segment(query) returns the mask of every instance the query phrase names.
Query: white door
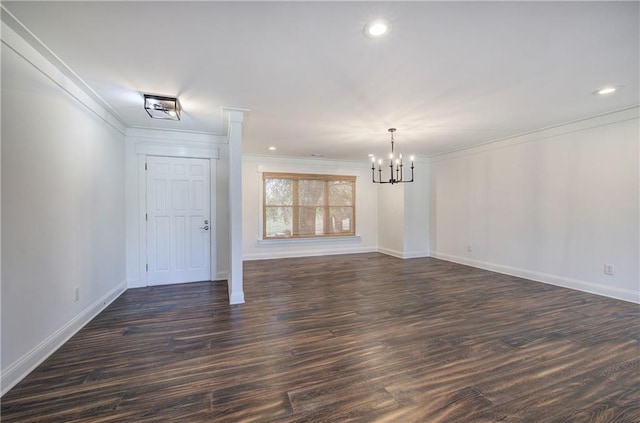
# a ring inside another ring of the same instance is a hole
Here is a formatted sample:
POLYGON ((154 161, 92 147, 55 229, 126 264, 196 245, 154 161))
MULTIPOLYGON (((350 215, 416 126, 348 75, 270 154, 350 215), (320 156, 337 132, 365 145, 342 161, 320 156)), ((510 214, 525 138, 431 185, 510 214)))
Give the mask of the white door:
POLYGON ((211 280, 210 253, 211 249, 210 176, 210 163, 208 159, 165 157, 148 157, 146 169, 147 189, 147 284, 152 285, 211 280))

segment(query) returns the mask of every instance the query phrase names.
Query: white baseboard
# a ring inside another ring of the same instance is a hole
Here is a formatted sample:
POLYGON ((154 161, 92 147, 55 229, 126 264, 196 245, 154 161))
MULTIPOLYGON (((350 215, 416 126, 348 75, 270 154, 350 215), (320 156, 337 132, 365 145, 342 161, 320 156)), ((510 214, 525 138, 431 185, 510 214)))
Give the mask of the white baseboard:
POLYGON ((403 259, 415 258, 426 257, 430 257, 430 252, 427 250, 421 251, 417 251, 403 252, 382 247, 378 247, 377 251, 384 254, 403 259))
POLYGON ((406 252, 402 255, 404 259, 419 258, 430 257, 430 252, 429 250, 426 250, 422 251, 412 251, 406 252))
POLYGON ((531 270, 516 268, 508 266, 457 256, 432 251, 430 256, 443 260, 514 276, 548 284, 576 290, 617 299, 634 303, 640 303, 640 293, 630 290, 617 288, 580 280, 548 274, 531 270))
POLYGON ((256 260, 276 259, 283 258, 306 257, 329 255, 351 254, 377 252, 376 248, 361 247, 359 248, 342 248, 322 249, 300 250, 272 251, 268 251, 257 253, 244 254, 243 261, 256 260))
POLYGON ((146 283, 139 279, 137 280, 128 280, 127 283, 127 288, 139 288, 147 286, 146 283))
MULTIPOLYGON (((127 283, 127 288, 140 288, 148 286, 147 283, 140 280, 128 280, 127 283)), ((218 271, 215 275, 214 281, 224 280, 228 280, 229 275, 229 271, 218 271)))
POLYGON ((7 367, 7 369, 2 371, 1 380, 1 395, 3 395, 23 379, 47 358, 51 355, 82 328, 116 299, 127 289, 127 282, 123 281, 73 318, 67 323, 21 358, 7 367))
POLYGON ((400 251, 395 250, 382 247, 378 247, 377 250, 378 252, 398 258, 403 258, 403 253, 400 251))
POLYGON ((230 295, 230 299, 229 303, 232 305, 237 304, 242 304, 245 302, 244 298, 244 293, 242 292, 238 292, 240 293, 235 293, 232 295, 230 295))
POLYGON ((215 276, 216 276, 215 279, 216 281, 223 280, 228 280, 229 278, 229 271, 218 271, 215 276))

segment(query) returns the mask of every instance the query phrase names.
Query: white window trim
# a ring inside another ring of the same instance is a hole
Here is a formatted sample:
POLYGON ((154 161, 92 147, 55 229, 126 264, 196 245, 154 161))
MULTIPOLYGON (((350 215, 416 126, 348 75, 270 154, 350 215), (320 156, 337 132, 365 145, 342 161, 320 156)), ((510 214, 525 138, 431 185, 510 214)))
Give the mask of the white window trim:
POLYGON ((260 238, 256 240, 256 244, 260 246, 263 245, 271 245, 294 244, 305 244, 320 243, 351 242, 361 242, 361 235, 355 235, 353 236, 337 236, 333 237, 329 236, 300 238, 281 238, 277 239, 271 238, 266 239, 260 238))
MULTIPOLYGON (((281 238, 264 238, 264 222, 263 218, 264 200, 264 188, 262 185, 264 182, 264 173, 283 173, 306 174, 314 175, 319 173, 313 172, 301 172, 295 171, 277 172, 267 171, 262 168, 262 166, 258 166, 259 202, 262 210, 259 215, 259 232, 260 236, 257 240, 256 245, 283 244, 310 243, 316 242, 324 240, 335 242, 340 240, 347 241, 360 241, 360 234, 351 235, 325 236, 327 235, 318 236, 281 238)), ((349 173, 345 173, 339 176, 352 176, 355 178, 354 183, 354 190, 357 184, 358 175, 349 173)), ((356 212, 354 203, 354 205, 354 219, 356 212)))

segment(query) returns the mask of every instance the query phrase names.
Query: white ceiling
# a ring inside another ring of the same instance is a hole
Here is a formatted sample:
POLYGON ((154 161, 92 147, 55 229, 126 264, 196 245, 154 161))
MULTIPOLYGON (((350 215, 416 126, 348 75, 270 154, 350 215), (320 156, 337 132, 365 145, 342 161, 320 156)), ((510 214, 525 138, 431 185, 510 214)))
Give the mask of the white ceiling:
POLYGON ((3 6, 20 21, 111 107, 126 126, 160 128, 212 133, 225 133, 222 106, 251 109, 245 120, 244 153, 295 156, 323 155, 330 158, 367 160, 366 154, 388 152, 388 127, 397 127, 396 142, 402 152, 429 156, 639 104, 639 2, 153 2, 46 2, 2 2, 3 6), (142 108, 142 92, 179 96, 184 110, 182 122, 151 120, 142 108), (383 39, 369 39, 362 34, 368 20, 381 17, 392 21, 392 32, 383 39), (606 85, 622 86, 615 95, 595 96, 592 91, 606 85), (278 147, 275 153, 266 150, 271 145, 278 147))

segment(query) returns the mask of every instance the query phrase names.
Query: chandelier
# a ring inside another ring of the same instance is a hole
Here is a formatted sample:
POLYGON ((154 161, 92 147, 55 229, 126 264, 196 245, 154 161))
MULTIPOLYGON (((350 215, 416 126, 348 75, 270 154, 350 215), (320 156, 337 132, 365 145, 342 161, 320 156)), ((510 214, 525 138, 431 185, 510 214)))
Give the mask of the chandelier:
POLYGON ((389 169, 389 180, 383 180, 383 160, 378 158, 377 163, 378 180, 376 180, 376 158, 372 155, 372 163, 371 167, 372 171, 372 182, 375 183, 385 184, 408 183, 414 181, 414 156, 410 157, 411 165, 411 179, 406 181, 403 177, 403 167, 404 167, 402 154, 399 154, 396 158, 394 151, 394 133, 397 128, 389 128, 388 130, 391 135, 391 152, 389 155, 388 167, 385 163, 384 167, 389 169))

